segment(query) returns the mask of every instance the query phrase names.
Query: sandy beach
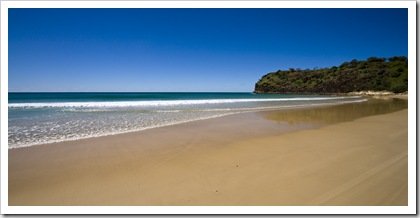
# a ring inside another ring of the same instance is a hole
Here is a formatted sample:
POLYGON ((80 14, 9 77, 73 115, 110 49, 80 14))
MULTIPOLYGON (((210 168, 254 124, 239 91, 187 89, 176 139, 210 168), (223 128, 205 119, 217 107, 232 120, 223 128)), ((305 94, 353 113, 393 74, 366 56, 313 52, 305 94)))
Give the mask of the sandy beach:
POLYGON ((296 206, 323 205, 408 205, 408 164, 407 160, 408 144, 408 111, 406 105, 407 96, 395 98, 375 99, 369 103, 356 103, 329 107, 280 111, 264 111, 243 113, 171 126, 124 134, 35 146, 9 150, 9 206, 42 205, 99 205, 103 206, 122 205, 152 206, 157 205, 227 205, 247 206, 256 205, 296 206), (399 107, 393 102, 384 107, 383 102, 396 100, 399 107))

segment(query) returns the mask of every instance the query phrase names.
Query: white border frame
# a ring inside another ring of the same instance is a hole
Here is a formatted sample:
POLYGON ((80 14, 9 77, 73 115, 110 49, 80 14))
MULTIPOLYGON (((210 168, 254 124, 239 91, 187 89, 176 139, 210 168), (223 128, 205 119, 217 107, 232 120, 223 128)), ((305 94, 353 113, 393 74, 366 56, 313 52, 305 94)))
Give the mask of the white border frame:
POLYGON ((59 1, 1 1, 1 88, 1 179, 1 214, 8 214, 416 214, 416 153, 416 119, 416 80, 416 1, 294 1, 59 1), (47 206, 37 207, 29 206, 8 206, 8 184, 8 136, 8 110, 7 105, 8 91, 8 8, 408 8, 408 28, 409 90, 410 96, 408 114, 409 118, 408 129, 409 144, 408 153, 408 206, 325 206, 319 207, 309 206, 255 206, 251 207, 225 206, 116 206, 109 207, 105 206, 55 206, 51 207, 47 206))

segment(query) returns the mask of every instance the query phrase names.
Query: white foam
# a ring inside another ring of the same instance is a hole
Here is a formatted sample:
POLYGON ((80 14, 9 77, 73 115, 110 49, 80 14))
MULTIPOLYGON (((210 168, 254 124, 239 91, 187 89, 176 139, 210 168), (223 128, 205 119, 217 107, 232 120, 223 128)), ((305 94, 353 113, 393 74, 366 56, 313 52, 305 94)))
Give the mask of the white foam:
POLYGON ((9 103, 7 108, 29 108, 60 107, 70 108, 73 107, 83 108, 102 107, 146 107, 167 106, 190 105, 215 104, 237 103, 256 102, 271 102, 294 101, 310 101, 333 100, 342 99, 361 98, 358 96, 353 96, 349 97, 324 97, 302 98, 284 98, 272 99, 268 98, 262 99, 227 99, 187 100, 165 100, 143 101, 125 101, 103 102, 59 102, 37 103, 9 103))
MULTIPOLYGON (((308 102, 307 104, 274 106, 268 106, 252 108, 241 108, 233 109, 229 108, 225 109, 208 109, 193 111, 191 112, 204 112, 204 114, 197 114, 197 116, 189 116, 179 117, 179 113, 174 120, 169 120, 168 117, 162 117, 157 120, 147 120, 134 122, 129 126, 124 125, 119 127, 115 126, 110 126, 113 128, 96 128, 99 126, 93 123, 79 122, 81 120, 76 120, 72 123, 68 122, 59 125, 59 124, 52 122, 48 127, 35 125, 28 129, 16 127, 9 127, 9 149, 32 146, 41 144, 45 144, 89 138, 132 132, 172 125, 199 120, 214 118, 227 115, 250 111, 293 108, 300 108, 318 106, 333 105, 350 103, 363 102, 368 100, 366 99, 357 99, 338 102, 322 103, 308 102), (68 127, 83 128, 88 131, 74 131, 74 129, 64 129, 61 127, 68 127), (14 134, 16 132, 22 133, 10 139, 10 134, 14 134), (45 135, 41 137, 33 137, 38 134, 45 135), (50 134, 52 130, 54 134, 50 134), (144 125, 138 125, 142 123, 144 125)), ((175 110, 173 111, 161 111, 164 112, 180 112, 183 110, 175 110)), ((122 119, 121 122, 128 123, 132 123, 122 119)))
POLYGON ((104 136, 115 135, 133 132, 142 131, 150 129, 168 126, 185 123, 194 121, 210 119, 224 116, 232 114, 236 114, 232 112, 233 113, 226 113, 215 115, 211 115, 204 117, 194 118, 176 121, 169 122, 161 124, 156 124, 142 127, 138 128, 126 129, 110 131, 109 130, 103 131, 93 132, 82 134, 75 134, 71 135, 69 134, 60 136, 56 138, 48 139, 50 138, 34 138, 32 137, 30 142, 24 142, 17 139, 13 140, 16 142, 12 143, 11 144, 9 140, 9 145, 8 149, 12 149, 32 146, 44 144, 49 144, 68 141, 72 141, 90 138, 94 138, 104 136))

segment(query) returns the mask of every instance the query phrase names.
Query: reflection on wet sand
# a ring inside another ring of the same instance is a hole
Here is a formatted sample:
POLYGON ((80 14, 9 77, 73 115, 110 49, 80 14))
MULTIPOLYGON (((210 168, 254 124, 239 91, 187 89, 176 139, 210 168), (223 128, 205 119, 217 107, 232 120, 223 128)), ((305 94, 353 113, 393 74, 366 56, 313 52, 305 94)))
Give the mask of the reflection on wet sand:
POLYGON ((382 114, 390 113, 405 109, 408 107, 408 100, 393 98, 372 98, 365 102, 339 105, 328 107, 315 108, 310 110, 304 109, 300 110, 280 111, 261 112, 266 119, 279 122, 286 122, 289 124, 300 124, 304 123, 309 124, 330 124, 355 120, 363 117, 382 114))

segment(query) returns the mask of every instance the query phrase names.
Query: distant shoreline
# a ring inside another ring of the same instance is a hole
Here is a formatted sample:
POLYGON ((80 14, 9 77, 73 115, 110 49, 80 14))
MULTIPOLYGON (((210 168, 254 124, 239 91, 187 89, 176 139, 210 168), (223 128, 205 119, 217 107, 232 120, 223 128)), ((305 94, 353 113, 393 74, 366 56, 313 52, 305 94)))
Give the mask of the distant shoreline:
POLYGON ((255 94, 295 94, 314 95, 322 95, 341 96, 408 96, 408 92, 400 93, 396 93, 389 91, 359 91, 344 93, 282 93, 270 92, 266 92, 254 91, 255 94))

